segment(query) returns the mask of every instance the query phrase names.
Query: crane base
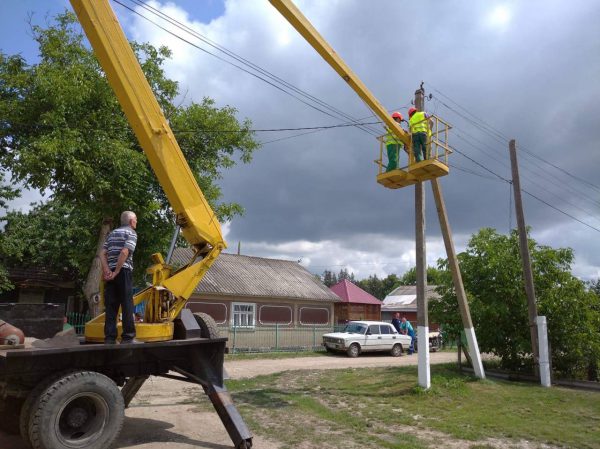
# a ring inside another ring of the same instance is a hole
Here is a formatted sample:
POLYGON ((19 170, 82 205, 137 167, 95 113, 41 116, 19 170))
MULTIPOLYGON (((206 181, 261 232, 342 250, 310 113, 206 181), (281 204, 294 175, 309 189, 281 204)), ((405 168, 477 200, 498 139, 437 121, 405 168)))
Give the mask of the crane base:
MULTIPOLYGON (((173 339, 174 327, 174 322, 156 323, 141 323, 135 323, 136 335, 136 340, 147 342, 169 341, 173 339)), ((85 328, 85 338, 86 342, 100 343, 104 342, 104 320, 100 321, 94 321, 96 320, 86 323, 85 328)), ((122 331, 122 325, 119 321, 117 328, 118 338, 120 338, 122 331)))

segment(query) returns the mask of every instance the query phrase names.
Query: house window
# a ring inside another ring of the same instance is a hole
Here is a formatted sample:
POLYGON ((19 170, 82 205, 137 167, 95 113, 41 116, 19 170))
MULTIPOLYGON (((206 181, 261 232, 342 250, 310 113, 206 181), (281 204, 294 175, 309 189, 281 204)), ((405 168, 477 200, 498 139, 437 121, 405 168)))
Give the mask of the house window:
POLYGON ((255 327, 256 305, 252 303, 232 303, 232 317, 231 322, 232 326, 237 327, 255 327))
POLYGON ((299 321, 301 325, 329 325, 329 311, 327 308, 311 307, 301 307, 299 311, 299 321))

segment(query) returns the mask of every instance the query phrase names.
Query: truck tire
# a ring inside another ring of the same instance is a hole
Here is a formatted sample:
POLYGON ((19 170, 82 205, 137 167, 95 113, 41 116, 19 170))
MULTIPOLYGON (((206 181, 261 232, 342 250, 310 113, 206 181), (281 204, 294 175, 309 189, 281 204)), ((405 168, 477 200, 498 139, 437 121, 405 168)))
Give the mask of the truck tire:
POLYGON ((29 436, 29 428, 32 409, 34 405, 39 399, 42 393, 46 391, 57 379, 70 373, 73 371, 68 371, 60 374, 56 374, 38 383, 30 392, 25 400, 21 409, 19 420, 19 429, 22 439, 31 447, 31 442, 29 436))
POLYGON ((29 438, 33 449, 106 449, 113 443, 122 428, 124 417, 124 403, 122 394, 116 384, 109 378, 100 373, 87 371, 77 371, 61 377, 51 384, 34 402, 29 423, 29 438))
POLYGON ((205 313, 198 312, 193 314, 201 330, 201 337, 204 338, 214 339, 215 338, 220 338, 219 331, 215 321, 211 316, 205 313))

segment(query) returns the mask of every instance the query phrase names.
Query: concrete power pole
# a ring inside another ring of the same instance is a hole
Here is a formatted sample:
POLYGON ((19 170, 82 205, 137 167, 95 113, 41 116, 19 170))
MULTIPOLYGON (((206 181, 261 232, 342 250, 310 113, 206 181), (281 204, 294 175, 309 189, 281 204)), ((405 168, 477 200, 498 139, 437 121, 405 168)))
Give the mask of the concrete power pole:
MULTIPOLYGON (((427 279, 426 250, 425 227, 425 197, 424 193, 423 182, 418 182, 415 186, 415 221, 416 243, 416 274, 417 306, 417 325, 418 349, 418 385, 427 389, 431 388, 430 367, 429 342, 428 313, 428 305, 426 293, 427 279)), ((424 90, 422 86, 415 93, 415 106, 418 111, 423 111, 424 107, 424 90)))
POLYGON ((537 324, 537 309, 536 304, 532 270, 528 245, 526 229, 521 194, 520 181, 517 161, 515 140, 514 139, 509 142, 509 148, 511 163, 513 187, 516 215, 518 227, 520 251, 522 260, 526 294, 528 302, 528 315, 534 364, 535 375, 539 377, 539 350, 537 324))

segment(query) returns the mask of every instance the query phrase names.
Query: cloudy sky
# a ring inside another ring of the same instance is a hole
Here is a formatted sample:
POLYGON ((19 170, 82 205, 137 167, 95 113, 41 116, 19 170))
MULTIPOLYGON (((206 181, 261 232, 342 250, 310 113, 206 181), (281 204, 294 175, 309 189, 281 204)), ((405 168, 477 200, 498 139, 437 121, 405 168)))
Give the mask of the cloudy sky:
MULTIPOLYGON (((457 250, 463 250, 470 236, 483 227, 493 227, 503 234, 516 225, 510 186, 509 138, 517 140, 526 220, 537 242, 555 247, 571 247, 576 251, 575 274, 585 279, 600 278, 600 26, 600 3, 581 0, 479 1, 299 0, 295 3, 387 109, 405 113, 421 80, 431 97, 425 108, 455 125, 449 142, 458 150, 451 157, 451 174, 441 180, 457 250)), ((377 135, 384 131, 378 124, 365 127, 341 127, 315 131, 257 132, 257 138, 264 143, 251 164, 231 169, 222 177, 224 200, 242 203, 247 213, 224 227, 231 252, 241 243, 242 254, 299 260, 313 273, 346 268, 360 278, 370 275, 401 274, 414 265, 414 187, 391 191, 376 184, 377 135)), ((369 109, 266 0, 201 0, 151 1, 144 8, 132 0, 110 1, 130 38, 170 47, 175 54, 167 66, 168 76, 179 81, 184 103, 210 96, 219 104, 237 107, 240 119, 251 118, 255 130, 328 126, 348 123, 348 116, 367 122, 377 122, 369 109), (251 68, 199 40, 199 34, 316 99, 320 104, 277 83, 280 89, 195 47, 200 47, 255 74, 251 68), (158 16, 159 12, 181 23, 177 28, 158 16)), ((70 5, 64 0, 1 0, 0 47, 5 53, 21 53, 33 62, 37 51, 27 31, 28 12, 38 24, 70 5)), ((427 260, 430 265, 445 255, 431 190, 427 184, 427 260)))

